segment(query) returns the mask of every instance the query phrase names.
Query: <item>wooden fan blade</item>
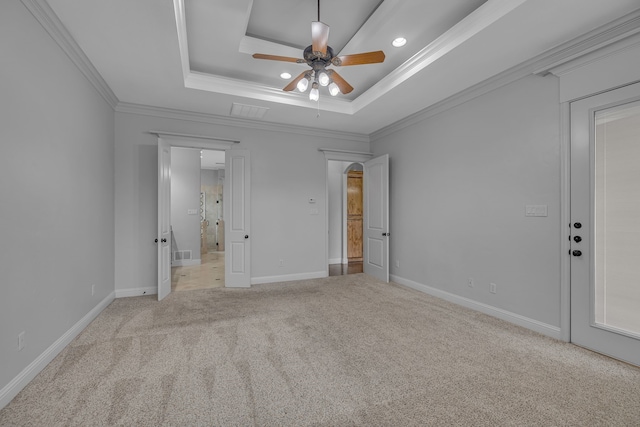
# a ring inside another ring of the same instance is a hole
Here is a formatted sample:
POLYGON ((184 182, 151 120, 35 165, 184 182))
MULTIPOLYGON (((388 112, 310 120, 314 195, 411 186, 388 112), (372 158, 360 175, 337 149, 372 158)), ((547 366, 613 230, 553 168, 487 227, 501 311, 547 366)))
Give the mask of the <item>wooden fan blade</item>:
POLYGON ((326 55, 328 42, 329 30, 329 26, 319 21, 312 21, 312 52, 320 52, 324 55, 326 55))
POLYGON ((282 56, 273 55, 261 54, 257 53, 252 55, 254 59, 260 59, 271 60, 288 62, 301 63, 305 63, 305 61, 304 60, 295 58, 282 56))
POLYGON ((346 66, 379 63, 384 62, 385 58, 385 55, 383 51, 372 51, 374 52, 369 52, 357 54, 347 55, 336 57, 332 60, 332 64, 338 66, 346 66))
POLYGON ((298 82, 304 78, 308 72, 309 71, 304 71, 306 72, 303 72, 289 83, 285 88, 282 89, 285 91, 293 91, 297 86, 298 82))
POLYGON ((334 70, 326 70, 330 73, 330 77, 333 81, 339 88, 342 94, 347 94, 351 92, 354 88, 343 78, 334 70))

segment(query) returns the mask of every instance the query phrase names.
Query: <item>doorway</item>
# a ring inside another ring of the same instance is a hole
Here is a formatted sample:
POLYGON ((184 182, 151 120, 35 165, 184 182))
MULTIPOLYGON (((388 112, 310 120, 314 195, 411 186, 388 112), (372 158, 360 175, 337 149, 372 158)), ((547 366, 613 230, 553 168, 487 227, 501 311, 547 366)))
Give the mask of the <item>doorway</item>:
POLYGON ((363 167, 361 163, 344 161, 329 161, 328 168, 329 242, 329 276, 333 276, 359 273, 363 273, 363 176, 363 167))
POLYGON ((172 243, 171 291, 183 291, 225 287, 225 280, 223 187, 225 174, 225 152, 220 150, 209 150, 192 148, 172 147, 171 215, 172 243), (194 205, 198 204, 197 213, 194 205))
POLYGON ((571 341, 576 344, 627 362, 640 366, 640 245, 636 244, 640 236, 640 125, 640 82, 571 103, 571 178, 570 268, 571 310, 571 341))

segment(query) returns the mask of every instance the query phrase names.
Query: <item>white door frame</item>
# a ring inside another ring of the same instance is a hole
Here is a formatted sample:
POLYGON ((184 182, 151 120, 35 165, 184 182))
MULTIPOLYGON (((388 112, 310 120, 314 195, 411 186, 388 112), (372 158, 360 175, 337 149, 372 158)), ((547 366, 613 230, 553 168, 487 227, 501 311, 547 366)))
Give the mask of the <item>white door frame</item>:
POLYGON ((325 273, 328 278, 329 272, 329 202, 329 178, 328 174, 329 166, 329 161, 354 162, 364 163, 365 162, 373 157, 372 153, 361 152, 324 148, 319 149, 325 156, 325 199, 327 202, 325 204, 325 246, 324 250, 325 258, 325 273))
MULTIPOLYGON (((176 147, 200 149, 227 151, 240 141, 231 140, 206 136, 202 136, 159 131, 150 131, 150 133, 156 135, 158 139, 172 147, 176 147)), ((225 179, 225 187, 227 184, 227 179, 225 179)), ((227 227, 227 223, 225 220, 225 228, 227 227)), ((157 239, 161 239, 159 235, 157 239)), ((157 292, 160 292, 159 287, 157 292)), ((169 200, 169 207, 170 205, 170 198, 169 200)))

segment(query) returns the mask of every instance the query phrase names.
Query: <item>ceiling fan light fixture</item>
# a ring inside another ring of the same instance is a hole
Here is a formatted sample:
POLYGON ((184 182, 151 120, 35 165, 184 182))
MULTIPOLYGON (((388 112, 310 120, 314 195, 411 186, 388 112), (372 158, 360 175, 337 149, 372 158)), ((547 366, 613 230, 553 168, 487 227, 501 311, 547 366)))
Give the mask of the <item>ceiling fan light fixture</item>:
POLYGON ((328 87, 329 92, 331 96, 335 96, 339 94, 340 92, 340 90, 338 86, 335 82, 331 82, 328 87))
POLYGON ((403 37, 398 37, 392 41, 392 45, 395 47, 400 47, 404 46, 407 42, 407 40, 403 37))
POLYGON ((319 96, 318 83, 315 83, 314 81, 312 88, 310 92, 309 99, 312 101, 317 101, 319 100, 319 96))
POLYGON ((297 89, 301 92, 305 92, 307 89, 309 84, 309 80, 306 78, 302 78, 297 84, 297 89))
POLYGON ((321 86, 325 86, 329 85, 330 81, 330 79, 326 71, 323 70, 319 72, 318 78, 318 82, 321 86))

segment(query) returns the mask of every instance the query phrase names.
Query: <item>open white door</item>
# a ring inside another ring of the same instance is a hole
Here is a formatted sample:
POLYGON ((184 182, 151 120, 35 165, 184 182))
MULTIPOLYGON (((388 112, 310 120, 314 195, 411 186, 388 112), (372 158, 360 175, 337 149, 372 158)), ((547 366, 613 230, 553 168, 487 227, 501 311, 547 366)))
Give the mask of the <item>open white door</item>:
POLYGON ((364 162, 364 201, 364 217, 363 232, 364 256, 363 269, 365 273, 385 282, 389 281, 389 163, 389 155, 384 155, 364 162))
POLYGON ((171 222, 170 218, 171 208, 170 202, 171 178, 171 147, 169 143, 160 138, 158 140, 158 219, 157 246, 158 268, 158 300, 161 300, 171 292, 171 222))
POLYGON ((250 271, 251 257, 250 222, 250 156, 248 150, 227 150, 226 155, 226 178, 224 184, 224 210, 226 247, 225 262, 225 287, 250 287, 251 276, 250 271))

